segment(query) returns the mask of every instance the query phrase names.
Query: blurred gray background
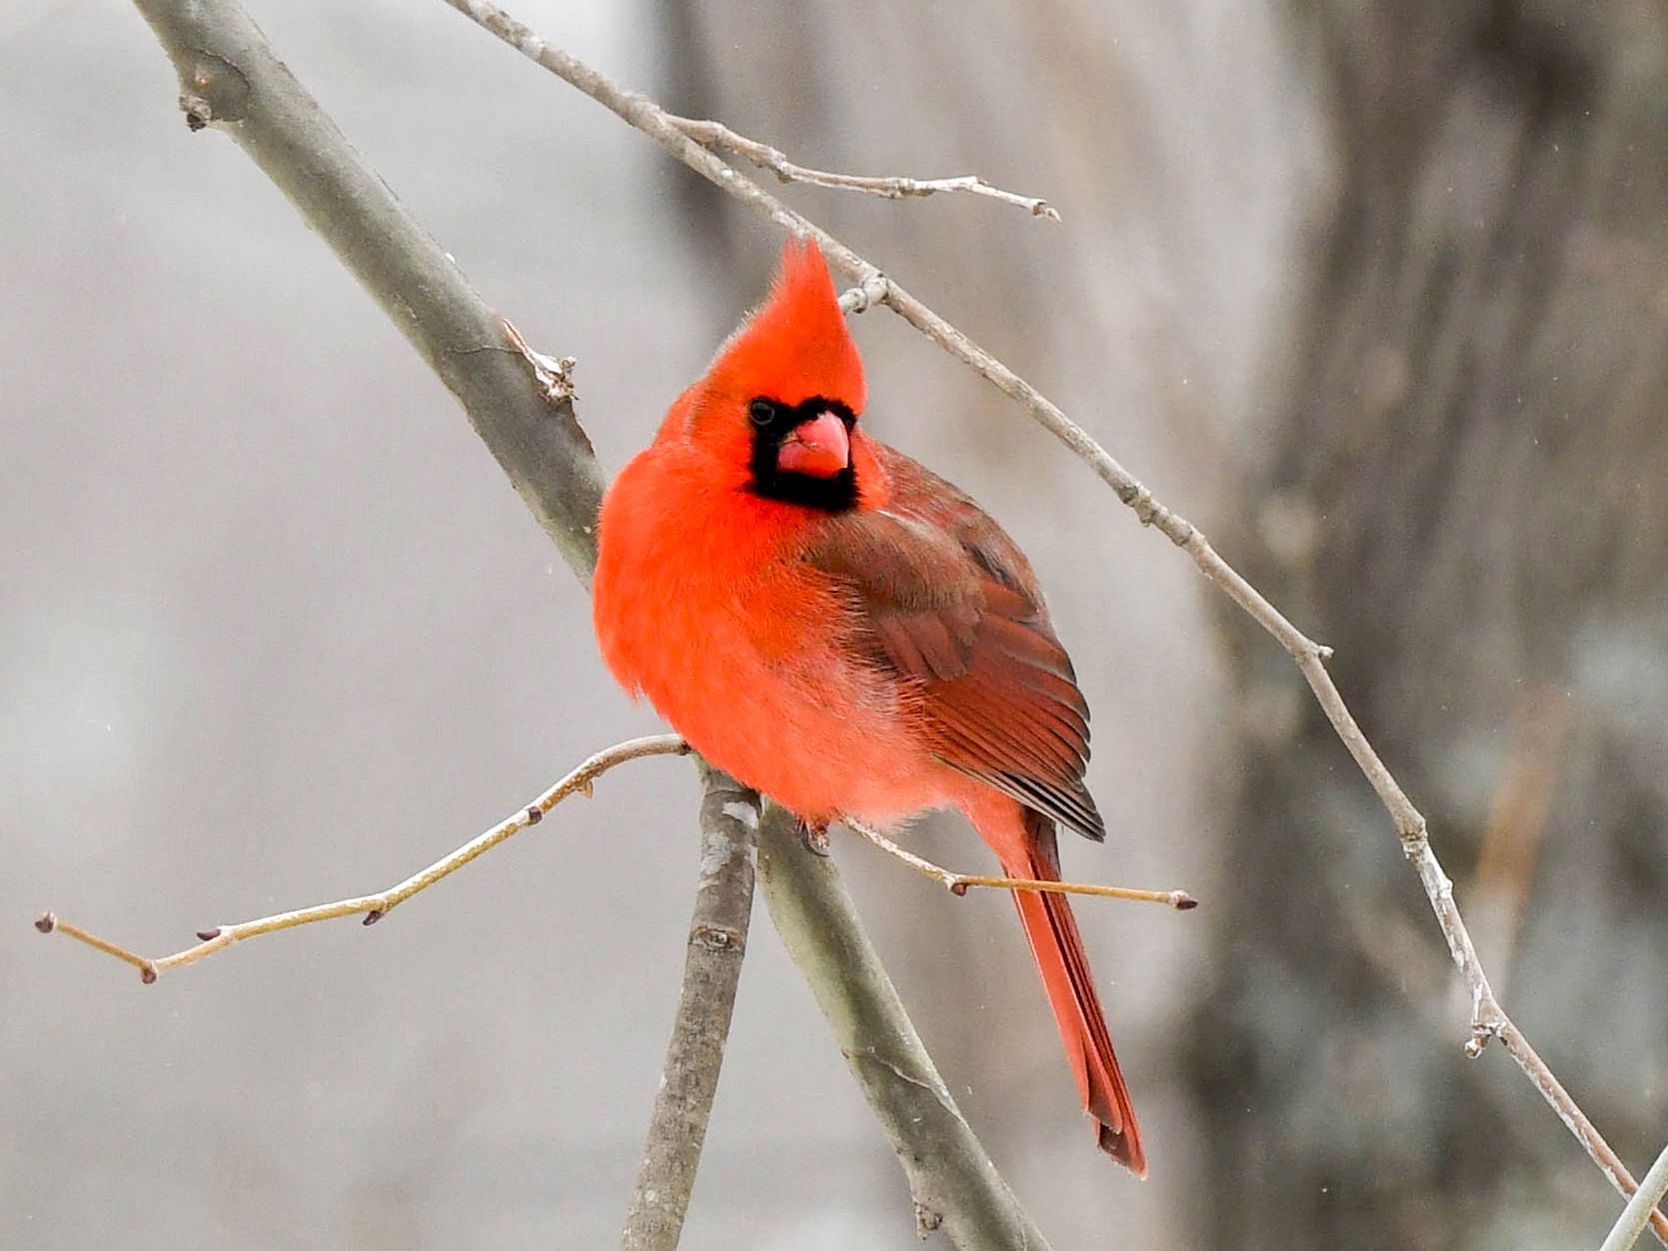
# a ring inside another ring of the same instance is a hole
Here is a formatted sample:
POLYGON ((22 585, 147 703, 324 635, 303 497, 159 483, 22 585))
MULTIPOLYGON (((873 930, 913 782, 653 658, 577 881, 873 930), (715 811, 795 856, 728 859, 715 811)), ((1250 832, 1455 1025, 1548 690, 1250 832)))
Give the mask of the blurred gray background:
MULTIPOLYGON (((110 0, 10 0, 0 11, 0 1245, 17 1248, 611 1246, 625 1209, 675 1000, 695 873, 693 771, 678 761, 639 762, 369 932, 341 922, 263 939, 144 989, 128 969, 27 928, 43 907, 156 954, 206 925, 388 885, 518 806, 593 749, 657 724, 614 689, 594 653, 586 600, 439 384, 286 204, 224 135, 186 132, 170 67, 132 7, 110 0)), ((1427 814, 1509 1009, 1637 1171, 1668 1135, 1668 486, 1668 73, 1664 16, 1654 3, 1315 2, 517 3, 515 14, 618 79, 833 169, 925 175, 977 172, 1060 207, 1061 227, 979 200, 890 203, 797 187, 784 193, 1041 386, 1327 643, 1358 715, 1427 814)), ((1058 1248, 1595 1246, 1619 1202, 1503 1054, 1466 1063, 1449 965, 1387 821, 1280 655, 1023 413, 884 312, 855 325, 870 371, 869 427, 972 491, 1033 555, 1097 716, 1091 782, 1113 830, 1105 848, 1065 847, 1071 875, 1193 890, 1208 906, 1185 916, 1111 904, 1078 909, 1149 1145, 1153 1180, 1139 1185, 1095 1153, 1009 903, 994 895, 957 900, 849 839, 835 849, 922 1033, 977 1130, 1058 1248)), ((610 469, 634 451, 764 284, 779 241, 612 117, 436 3, 274 1, 251 6, 280 53, 483 292, 542 348, 579 357, 580 415, 610 469)), ((906 1186, 761 908, 685 1247, 828 1249, 915 1246, 906 1186)), ((917 845, 957 868, 985 863, 975 838, 948 820, 923 826, 917 845)))

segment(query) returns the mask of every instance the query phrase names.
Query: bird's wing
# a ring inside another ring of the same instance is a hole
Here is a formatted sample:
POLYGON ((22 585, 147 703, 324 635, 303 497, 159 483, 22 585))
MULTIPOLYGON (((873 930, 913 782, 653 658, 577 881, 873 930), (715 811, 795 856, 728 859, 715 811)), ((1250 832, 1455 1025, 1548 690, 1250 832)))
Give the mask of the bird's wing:
POLYGON ((803 556, 847 591, 855 606, 855 643, 871 661, 895 673, 917 691, 927 745, 942 761, 997 788, 1023 804, 1097 841, 1104 838, 1104 824, 1083 782, 1088 756, 1088 711, 1066 652, 1054 634, 1029 565, 1012 540, 965 495, 898 453, 884 449, 892 496, 884 509, 855 511, 830 518, 803 556))

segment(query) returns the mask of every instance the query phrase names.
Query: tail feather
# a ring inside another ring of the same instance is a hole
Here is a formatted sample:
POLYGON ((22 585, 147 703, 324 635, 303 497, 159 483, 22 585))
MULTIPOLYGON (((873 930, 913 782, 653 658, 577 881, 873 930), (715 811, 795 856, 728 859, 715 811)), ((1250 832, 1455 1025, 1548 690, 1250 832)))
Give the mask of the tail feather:
MULTIPOLYGON (((1079 931, 1066 894, 1016 891, 1013 895, 1065 1045, 1086 1111, 1097 1120, 1099 1147, 1140 1177, 1146 1177, 1145 1156, 1131 1100, 1113 1050, 1079 931)), ((1054 822, 1027 810, 1027 845, 1023 863, 1003 865, 1008 875, 1060 881, 1054 822)))

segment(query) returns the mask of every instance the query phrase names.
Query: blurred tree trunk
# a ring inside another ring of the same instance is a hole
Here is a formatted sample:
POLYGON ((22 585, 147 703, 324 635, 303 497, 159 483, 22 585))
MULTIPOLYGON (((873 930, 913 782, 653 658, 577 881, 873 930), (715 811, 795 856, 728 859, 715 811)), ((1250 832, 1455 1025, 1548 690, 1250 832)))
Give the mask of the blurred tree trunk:
MULTIPOLYGON (((1294 335, 1286 400, 1260 429, 1240 501, 1215 523, 1224 548, 1311 635, 1338 648, 1333 672, 1367 732, 1425 812, 1506 1005, 1621 1156, 1641 1171, 1661 1140, 1668 1098, 1668 516, 1668 32, 1657 4, 1357 2, 1293 6, 1292 33, 1313 51, 1335 149, 1336 187, 1317 223, 1310 293, 1294 335)), ((1215 983, 1186 1034, 1194 1108, 1208 1130, 1209 1245, 1219 1248, 1564 1246, 1597 1240, 1619 1201, 1505 1057, 1461 1058, 1466 1015, 1426 906, 1386 818, 1282 654, 1225 609, 1244 750, 1235 788, 1227 891, 1215 910, 1215 983)))

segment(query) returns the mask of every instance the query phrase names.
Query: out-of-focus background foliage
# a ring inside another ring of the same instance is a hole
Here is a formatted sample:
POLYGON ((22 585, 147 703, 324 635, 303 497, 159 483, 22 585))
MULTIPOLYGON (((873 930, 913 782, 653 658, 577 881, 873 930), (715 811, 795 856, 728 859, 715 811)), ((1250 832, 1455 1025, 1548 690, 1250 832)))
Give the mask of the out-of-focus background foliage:
MULTIPOLYGON (((694 877, 693 772, 678 762, 645 762, 367 933, 345 923, 263 940, 143 990, 128 970, 27 930, 43 906, 156 952, 205 925, 387 884, 508 811, 593 748, 656 724, 616 692, 593 653, 586 600, 439 385, 260 174, 223 136, 187 134, 171 70, 134 10, 114 0, 11 0, 0 12, 0 1245, 21 1248, 609 1246, 624 1211, 674 1001, 694 877)), ((1668 24, 1654 2, 1330 0, 1320 3, 563 3, 521 0, 517 15, 620 79, 831 168, 930 175, 976 171, 1060 206, 1059 228, 977 200, 890 203, 801 188, 786 193, 1058 399, 1337 654, 1343 691, 1429 817, 1508 1007, 1624 1157, 1642 1169, 1668 1125, 1668 421, 1668 24)), ((950 897, 857 844, 836 847, 920 1027, 972 1121, 1059 1248, 1545 1248, 1596 1243, 1618 1201, 1504 1055, 1462 1060, 1463 1014, 1432 922, 1385 819, 1281 656, 1023 414, 883 312, 856 325, 871 371, 870 427, 972 490, 1034 555, 1096 713, 1092 784, 1114 829, 1106 847, 1065 849, 1074 876, 1192 888, 1209 906, 1187 917, 1109 905, 1079 909, 1151 1148, 1153 1180, 1140 1186, 1095 1153, 1007 900, 950 897)), ((762 287, 778 241, 605 113, 433 2, 276 0, 252 6, 279 51, 483 291, 542 346, 580 358, 581 414, 610 468, 647 440, 665 406, 762 287)), ((906 1191, 805 990, 760 921, 685 1246, 824 1249, 915 1245, 906 1191)), ((981 865, 972 836, 945 820, 918 840, 943 862, 981 865)))

